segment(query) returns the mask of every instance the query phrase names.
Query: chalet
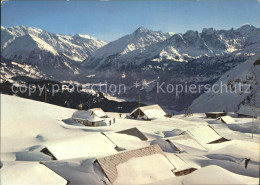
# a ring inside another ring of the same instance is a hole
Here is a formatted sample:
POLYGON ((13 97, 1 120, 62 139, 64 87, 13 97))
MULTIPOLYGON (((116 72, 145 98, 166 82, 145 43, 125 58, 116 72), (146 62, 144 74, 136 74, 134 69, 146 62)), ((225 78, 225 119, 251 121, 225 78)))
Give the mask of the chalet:
POLYGON ((147 141, 148 139, 140 130, 135 127, 133 128, 128 129, 120 131, 119 131, 116 133, 123 134, 124 134, 137 137, 141 140, 143 141, 147 141))
POLYGON ((117 152, 116 148, 115 150, 116 145, 110 141, 107 137, 100 133, 91 133, 93 134, 88 134, 84 136, 79 136, 71 138, 62 139, 55 142, 51 142, 40 148, 40 152, 51 157, 54 160, 61 160, 77 158, 91 158, 97 156, 101 156, 110 155, 117 152))
POLYGON ((116 148, 115 148, 117 151, 130 150, 136 149, 142 147, 150 146, 150 142, 146 141, 147 139, 139 130, 137 132, 137 128, 131 128, 133 129, 124 130, 122 134, 122 132, 100 132, 109 139, 112 143, 116 145, 116 148), (146 140, 144 140, 145 138, 146 140))
POLYGON ((207 112, 209 113, 205 113, 207 118, 211 118, 215 119, 223 116, 226 116, 226 112, 207 112))
POLYGON ((139 107, 132 111, 130 115, 130 117, 137 119, 137 118, 147 120, 151 120, 159 118, 162 118, 166 116, 166 114, 162 108, 157 104, 148 106, 140 107, 139 107))
MULTIPOLYGON (((168 140, 173 143, 173 142, 178 144, 176 144, 177 147, 179 142, 180 143, 184 141, 187 142, 189 139, 190 141, 189 142, 185 144, 183 142, 182 145, 187 145, 188 147, 188 143, 191 142, 193 146, 192 147, 199 149, 198 144, 196 148, 195 146, 197 145, 190 139, 192 138, 196 140, 199 144, 203 146, 206 144, 211 144, 224 142, 229 140, 219 135, 211 126, 207 125, 199 125, 195 126, 191 126, 184 130, 176 129, 171 132, 164 133, 168 140), (191 137, 187 137, 187 135, 189 136, 191 137), (180 135, 179 136, 179 137, 176 136, 180 135)), ((200 150, 203 150, 201 147, 200 150)))
POLYGON ((191 153, 198 152, 202 152, 204 153, 208 151, 195 139, 189 135, 187 134, 182 134, 182 135, 171 137, 153 140, 151 143, 152 144, 158 144, 164 152, 173 153, 180 153, 184 152, 191 153))
POLYGON ((94 109, 89 109, 89 111, 91 111, 93 115, 98 117, 101 118, 108 118, 108 115, 100 108, 92 108, 94 109))
MULTIPOLYGON (((154 155, 156 155, 165 159, 164 162, 167 162, 171 168, 172 169, 164 169, 166 173, 170 174, 168 173, 176 174, 172 177, 190 173, 197 169, 191 168, 185 169, 180 171, 168 158, 157 144, 146 147, 132 150, 122 152, 112 155, 105 157, 99 158, 95 161, 100 167, 106 176, 112 184, 115 182, 118 177, 118 166, 125 164, 130 160, 143 158, 141 159, 143 160, 148 159, 145 157, 150 157, 154 155)), ((153 171, 157 169, 148 169, 151 167, 147 166, 142 166, 143 169, 148 171, 147 176, 150 177, 149 170, 153 171)), ((147 158, 150 159, 150 164, 152 165, 155 161, 151 159, 153 158, 147 158)), ((181 159, 176 163, 184 163, 181 159)), ((132 172, 135 173, 135 171, 132 172)))
POLYGON ((42 184, 49 185, 53 184, 58 185, 65 185, 69 184, 69 182, 57 173, 42 163, 40 162, 18 162, 7 166, 4 170, 5 171, 1 171, 1 184, 19 184, 23 185, 30 184, 42 184), (14 174, 19 174, 17 175, 14 174))
POLYGON ((255 117, 255 118, 260 116, 260 108, 258 107, 254 107, 247 105, 241 105, 239 108, 238 112, 237 110, 238 117, 255 117))
POLYGON ((258 66, 256 65, 260 66, 260 58, 258 59, 254 62, 254 66, 258 66))
POLYGON ((170 143, 175 146, 175 147, 179 149, 180 152, 186 152, 203 151, 203 152, 207 151, 200 143, 189 135, 185 134, 184 135, 174 136, 176 137, 167 138, 167 140, 166 141, 170 143))
POLYGON ((211 126, 207 125, 201 125, 203 126, 192 127, 185 131, 186 134, 188 134, 194 138, 201 144, 211 144, 224 142, 229 140, 219 135, 211 126))
POLYGON ((236 123, 235 122, 235 121, 232 117, 228 116, 223 116, 219 118, 216 119, 219 120, 223 123, 228 124, 236 123))
POLYGON ((77 110, 79 111, 74 112, 72 116, 72 120, 79 123, 84 124, 86 126, 91 126, 93 127, 100 126, 103 121, 104 123, 104 119, 99 117, 94 114, 94 112, 90 110, 86 111, 82 110, 77 110))
MULTIPOLYGON (((160 154, 164 156, 169 162, 170 163, 169 159, 167 157, 163 152, 158 145, 154 145, 147 147, 133 150, 122 152, 110 156, 99 158, 96 161, 99 165, 104 173, 112 184, 114 183, 114 182, 117 178, 118 174, 117 170, 117 166, 123 163, 125 163, 132 158, 136 158, 148 156, 155 154, 160 154)), ((171 167, 174 168, 174 166, 171 167)))

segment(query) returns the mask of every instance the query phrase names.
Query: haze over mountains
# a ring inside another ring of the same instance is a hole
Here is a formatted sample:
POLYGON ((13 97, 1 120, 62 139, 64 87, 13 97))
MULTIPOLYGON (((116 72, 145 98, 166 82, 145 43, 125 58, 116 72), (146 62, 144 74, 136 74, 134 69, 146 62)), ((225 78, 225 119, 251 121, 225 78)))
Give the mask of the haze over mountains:
POLYGON ((200 94, 181 94, 177 97, 170 94, 158 94, 156 91, 156 83, 174 84, 183 84, 186 82, 189 84, 213 84, 219 80, 223 74, 235 67, 260 51, 260 29, 250 25, 246 24, 237 29, 223 30, 216 30, 213 28, 206 28, 200 32, 190 30, 183 34, 177 33, 164 33, 160 31, 152 31, 142 27, 131 33, 109 43, 97 39, 87 35, 65 35, 50 33, 40 29, 31 27, 19 26, 8 28, 1 27, 1 79, 3 82, 8 81, 12 83, 17 80, 17 77, 26 77, 40 79, 49 79, 61 81, 66 80, 76 81, 80 83, 95 83, 104 82, 116 84, 122 83, 126 84, 128 91, 124 94, 112 94, 116 97, 136 99, 136 95, 139 94, 143 102, 157 103, 164 105, 173 110, 180 111, 189 106, 200 94), (144 81, 149 84, 149 88, 133 87, 134 81, 144 81), (122 73, 126 73, 126 79, 121 78, 122 73))

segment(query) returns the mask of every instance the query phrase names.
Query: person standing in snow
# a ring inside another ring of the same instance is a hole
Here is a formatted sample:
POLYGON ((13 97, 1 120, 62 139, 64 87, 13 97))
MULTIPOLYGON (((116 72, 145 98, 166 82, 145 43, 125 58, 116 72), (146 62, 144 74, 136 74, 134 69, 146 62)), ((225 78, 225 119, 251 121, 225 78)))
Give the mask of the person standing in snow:
POLYGON ((109 123, 111 127, 111 119, 109 122, 109 123))
POLYGON ((83 106, 81 102, 80 103, 78 106, 78 110, 82 110, 83 106))
POLYGON ((64 104, 65 104, 67 108, 70 108, 70 103, 67 99, 64 104))
POLYGON ((115 125, 115 119, 114 117, 113 122, 115 125))
POLYGON ((121 119, 122 114, 120 113, 119 115, 121 119))

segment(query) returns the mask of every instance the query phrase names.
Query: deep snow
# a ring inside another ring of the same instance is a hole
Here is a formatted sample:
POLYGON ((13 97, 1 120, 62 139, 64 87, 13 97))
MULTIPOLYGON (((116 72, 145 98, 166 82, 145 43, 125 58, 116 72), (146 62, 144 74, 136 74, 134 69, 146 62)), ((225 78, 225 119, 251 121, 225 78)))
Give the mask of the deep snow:
MULTIPOLYGON (((249 118, 234 118, 235 124, 224 124, 219 120, 209 119, 203 114, 195 114, 189 118, 182 115, 177 115, 170 118, 160 118, 150 121, 128 119, 124 113, 120 119, 119 113, 106 113, 110 117, 105 119, 107 123, 115 118, 115 122, 111 126, 89 127, 76 123, 68 124, 62 120, 68 120, 76 110, 64 108, 44 103, 12 96, 1 94, 1 166, 1 181, 5 184, 35 184, 35 180, 40 184, 64 184, 64 179, 75 185, 82 184, 111 184, 94 160, 99 157, 118 153, 115 147, 130 150, 148 146, 156 141, 169 139, 173 143, 177 144, 182 151, 172 150, 164 151, 170 162, 166 161, 159 155, 153 155, 143 158, 134 158, 117 166, 118 178, 115 184, 231 184, 258 184, 259 176, 259 130, 255 129, 254 138, 243 128, 251 129, 249 118), (114 132, 136 127, 147 137, 149 141, 143 141, 136 137, 114 132), (193 139, 188 140, 184 138, 175 141, 174 134, 179 135, 183 131, 190 132, 193 139), (187 175, 175 177, 174 172, 195 167, 197 170, 187 175), (51 160, 51 157, 39 151, 44 147, 48 147, 59 160, 51 160), (215 144, 207 144, 210 140, 218 138, 219 135, 232 141, 215 144), (214 135, 206 129, 208 124, 219 134, 214 135), (250 159, 246 169, 245 166, 245 159, 250 159), (21 179, 15 179, 16 175, 20 175, 21 179), (37 171, 30 172, 33 166, 37 171), (170 164, 174 164, 175 170, 170 164), (44 165, 39 164, 40 160, 44 165), (172 173, 170 168, 174 169, 172 173)), ((255 121, 255 128, 259 127, 259 121, 255 121)))

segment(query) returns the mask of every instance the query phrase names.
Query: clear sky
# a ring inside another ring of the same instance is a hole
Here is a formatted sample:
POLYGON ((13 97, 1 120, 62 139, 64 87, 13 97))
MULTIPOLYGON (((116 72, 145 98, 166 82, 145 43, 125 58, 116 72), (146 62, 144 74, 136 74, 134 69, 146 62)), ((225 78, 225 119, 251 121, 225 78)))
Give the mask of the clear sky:
POLYGON ((43 29, 50 32, 64 34, 87 34, 103 40, 110 41, 114 40, 124 35, 132 32, 141 26, 157 31, 181 33, 191 30, 196 30, 201 31, 204 27, 208 28, 213 27, 217 29, 224 29, 237 28, 246 23, 248 23, 260 28, 260 0, 136 0, 132 1, 106 0, 95 1, 79 0, 58 0, 54 1, 50 0, 46 1, 42 0, 35 1, 31 0, 26 1, 22 0, 9 0, 2 4, 2 10, 1 21, 3 26, 8 27, 19 25, 31 26, 43 29))

